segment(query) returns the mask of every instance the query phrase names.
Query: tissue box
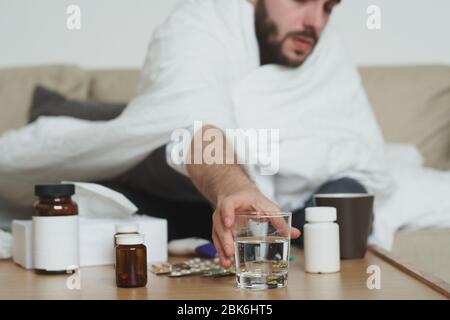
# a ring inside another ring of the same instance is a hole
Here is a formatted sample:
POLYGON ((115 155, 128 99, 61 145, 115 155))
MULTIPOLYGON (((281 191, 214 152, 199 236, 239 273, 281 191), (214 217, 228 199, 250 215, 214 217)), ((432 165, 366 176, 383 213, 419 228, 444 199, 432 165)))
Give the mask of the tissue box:
POLYGON ((12 230, 13 244, 12 249, 13 261, 26 269, 33 269, 32 258, 32 220, 13 220, 12 226, 12 230))
POLYGON ((108 265, 115 264, 114 242, 115 226, 119 224, 129 224, 131 223, 139 225, 139 232, 144 235, 147 249, 147 262, 163 262, 167 261, 168 254, 167 245, 167 220, 145 216, 134 216, 131 218, 122 219, 86 218, 80 218, 80 266, 89 266, 108 265))
MULTIPOLYGON (((144 235, 147 249, 147 261, 150 263, 167 261, 168 254, 167 247, 167 220, 145 216, 133 216, 125 219, 97 218, 80 218, 80 266, 90 266, 111 265, 115 264, 114 243, 115 226, 118 224, 138 224, 140 233, 144 235)), ((14 220, 12 225, 13 241, 13 261, 27 269, 32 269, 32 220, 14 220)))

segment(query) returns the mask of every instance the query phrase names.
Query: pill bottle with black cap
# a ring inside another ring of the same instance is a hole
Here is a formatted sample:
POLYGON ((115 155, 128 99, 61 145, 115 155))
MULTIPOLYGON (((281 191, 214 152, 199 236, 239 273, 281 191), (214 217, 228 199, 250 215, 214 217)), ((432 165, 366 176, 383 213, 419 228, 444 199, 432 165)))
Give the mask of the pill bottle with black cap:
POLYGON ((40 199, 33 204, 33 268, 40 273, 63 273, 75 271, 79 266, 79 230, 78 205, 71 199, 75 192, 75 186, 71 184, 57 184, 51 185, 35 185, 35 195, 40 199))

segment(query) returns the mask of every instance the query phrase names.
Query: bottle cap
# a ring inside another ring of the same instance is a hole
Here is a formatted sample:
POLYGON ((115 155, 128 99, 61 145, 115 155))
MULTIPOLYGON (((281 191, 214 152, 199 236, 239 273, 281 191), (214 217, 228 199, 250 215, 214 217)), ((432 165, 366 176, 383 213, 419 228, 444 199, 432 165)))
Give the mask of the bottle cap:
POLYGON ((305 220, 308 222, 331 222, 336 221, 337 217, 337 212, 336 208, 332 207, 310 207, 305 209, 305 220))
POLYGON ((143 244, 144 242, 144 236, 141 234, 126 234, 122 235, 117 235, 116 238, 116 243, 119 245, 136 245, 143 244))
POLYGON ((139 231, 139 226, 136 224, 123 224, 121 225, 116 225, 115 229, 116 231, 116 233, 138 233, 139 231))
POLYGON ((75 192, 75 186, 72 184, 58 184, 50 185, 52 184, 48 184, 46 185, 36 185, 35 188, 35 195, 39 197, 62 197, 71 196, 76 193, 75 192))

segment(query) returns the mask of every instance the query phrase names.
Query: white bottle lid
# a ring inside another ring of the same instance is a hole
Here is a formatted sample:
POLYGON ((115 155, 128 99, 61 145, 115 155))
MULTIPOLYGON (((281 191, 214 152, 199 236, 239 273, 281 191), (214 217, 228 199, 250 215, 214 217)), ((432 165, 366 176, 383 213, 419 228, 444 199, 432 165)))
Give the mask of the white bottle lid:
POLYGON ((331 222, 336 221, 337 217, 337 212, 336 208, 332 207, 310 207, 305 209, 305 220, 308 222, 331 222))
POLYGON ((115 230, 116 228, 116 233, 138 233, 139 231, 139 226, 136 224, 124 224, 122 225, 116 225, 115 230))
POLYGON ((116 243, 119 245, 136 245, 143 244, 144 242, 144 236, 141 234, 126 234, 122 235, 117 235, 116 238, 116 243))

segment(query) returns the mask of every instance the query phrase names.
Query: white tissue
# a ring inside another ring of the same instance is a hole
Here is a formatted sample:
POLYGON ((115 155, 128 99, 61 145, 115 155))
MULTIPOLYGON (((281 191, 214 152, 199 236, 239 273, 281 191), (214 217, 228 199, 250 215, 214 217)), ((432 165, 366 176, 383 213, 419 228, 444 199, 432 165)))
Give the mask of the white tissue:
POLYGON ((0 259, 7 259, 11 258, 12 254, 12 235, 9 233, 2 230, 0 230, 0 259))
POLYGON ((122 218, 129 217, 139 209, 122 194, 99 184, 80 182, 62 181, 62 183, 74 184, 76 189, 76 193, 73 197, 74 201, 77 202, 79 209, 79 215, 83 217, 104 218, 122 218))
POLYGON ((185 239, 173 240, 169 242, 168 247, 169 254, 174 255, 184 255, 195 254, 195 249, 200 246, 205 244, 210 243, 210 241, 200 238, 187 238, 185 239))

